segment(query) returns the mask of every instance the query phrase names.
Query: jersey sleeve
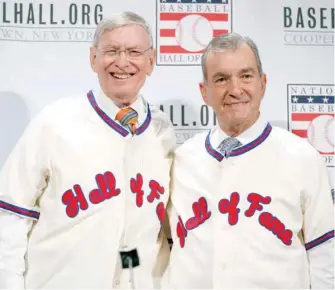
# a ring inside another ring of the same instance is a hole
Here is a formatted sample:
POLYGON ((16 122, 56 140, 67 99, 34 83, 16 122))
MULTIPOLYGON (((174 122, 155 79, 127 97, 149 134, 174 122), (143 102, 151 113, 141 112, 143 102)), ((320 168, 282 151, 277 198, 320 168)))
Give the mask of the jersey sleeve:
POLYGON ((48 130, 45 125, 45 114, 40 113, 36 118, 32 120, 10 154, 4 165, 0 173, 0 210, 15 214, 19 216, 36 220, 39 218, 39 209, 37 204, 37 200, 47 185, 48 175, 49 175, 48 154, 47 154, 49 139, 47 134, 48 130))
POLYGON ((16 215, 1 211, 0 212, 0 283, 0 289, 24 289, 24 273, 26 269, 25 260, 25 255, 27 250, 28 238, 28 233, 31 228, 33 219, 22 218, 16 215))
POLYGON ((304 178, 307 185, 304 190, 303 209, 304 220, 303 229, 306 250, 309 251, 321 245, 329 240, 334 238, 334 205, 332 199, 330 182, 328 172, 323 160, 319 154, 315 151, 315 155, 312 156, 306 167, 307 174, 304 178))

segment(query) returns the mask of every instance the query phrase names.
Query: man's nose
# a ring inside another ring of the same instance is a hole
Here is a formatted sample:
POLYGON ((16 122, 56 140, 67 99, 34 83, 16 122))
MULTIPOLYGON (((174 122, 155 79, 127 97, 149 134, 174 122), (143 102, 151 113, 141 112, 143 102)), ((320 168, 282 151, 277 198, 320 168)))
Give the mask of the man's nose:
POLYGON ((237 77, 232 77, 230 81, 228 87, 229 92, 232 96, 237 97, 239 97, 242 93, 243 92, 240 81, 239 80, 237 77))
POLYGON ((115 66, 116 64, 119 68, 123 68, 128 66, 129 65, 129 61, 127 55, 125 51, 120 51, 116 57, 115 62, 115 66))

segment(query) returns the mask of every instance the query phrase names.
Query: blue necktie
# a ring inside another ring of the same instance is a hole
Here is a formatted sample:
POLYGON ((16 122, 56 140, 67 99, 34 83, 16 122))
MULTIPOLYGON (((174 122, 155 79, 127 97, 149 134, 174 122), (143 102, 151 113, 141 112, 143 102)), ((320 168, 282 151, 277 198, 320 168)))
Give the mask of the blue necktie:
POLYGON ((222 141, 218 147, 218 151, 227 158, 228 158, 233 150, 234 149, 242 145, 242 144, 240 141, 233 137, 229 137, 222 141))

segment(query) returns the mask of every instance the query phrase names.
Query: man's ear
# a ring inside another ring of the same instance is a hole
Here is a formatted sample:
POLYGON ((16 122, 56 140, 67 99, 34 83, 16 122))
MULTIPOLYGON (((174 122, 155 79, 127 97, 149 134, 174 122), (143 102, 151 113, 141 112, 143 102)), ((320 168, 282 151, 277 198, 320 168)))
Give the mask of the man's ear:
POLYGON ((199 88, 203 99, 206 104, 208 104, 208 99, 206 86, 204 82, 200 82, 199 84, 199 88))
POLYGON ((90 46, 90 61, 91 67, 94 72, 97 72, 96 67, 96 47, 92 46, 91 48, 90 46))
POLYGON ((157 49, 153 48, 150 54, 149 58, 148 62, 149 61, 147 72, 147 74, 149 77, 152 73, 154 68, 156 57, 156 50, 157 49))
POLYGON ((261 76, 261 85, 262 97, 263 99, 263 95, 264 96, 267 84, 267 77, 265 73, 264 72, 261 76))

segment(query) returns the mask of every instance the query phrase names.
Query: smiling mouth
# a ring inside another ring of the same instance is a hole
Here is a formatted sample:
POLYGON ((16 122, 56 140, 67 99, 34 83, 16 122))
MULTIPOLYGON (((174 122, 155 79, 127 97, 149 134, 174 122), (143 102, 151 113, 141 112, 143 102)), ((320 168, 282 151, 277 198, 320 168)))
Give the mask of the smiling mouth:
POLYGON ((238 107, 238 106, 248 104, 245 102, 241 102, 237 103, 227 104, 225 105, 233 108, 238 107))
POLYGON ((125 74, 125 73, 122 74, 118 73, 110 73, 110 74, 113 78, 120 79, 127 79, 133 76, 135 74, 133 73, 129 73, 125 74))

